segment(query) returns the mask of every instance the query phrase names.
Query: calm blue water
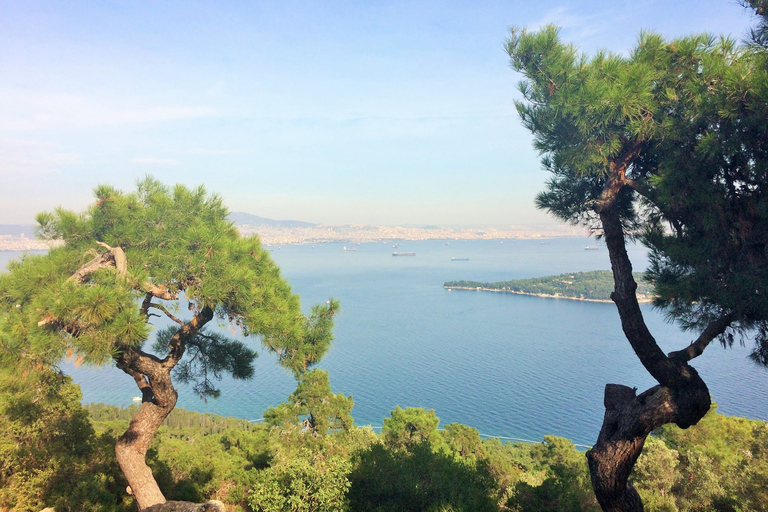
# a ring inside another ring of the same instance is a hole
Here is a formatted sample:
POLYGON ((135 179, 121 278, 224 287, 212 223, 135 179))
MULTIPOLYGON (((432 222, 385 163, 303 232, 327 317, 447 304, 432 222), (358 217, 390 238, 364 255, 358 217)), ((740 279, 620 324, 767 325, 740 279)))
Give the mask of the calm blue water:
MULTIPOLYGON (((343 243, 274 247, 272 253, 306 309, 333 296, 341 301, 342 311, 337 317, 334 345, 319 367, 328 370, 334 391, 354 395, 356 424, 378 426, 396 405, 433 408, 443 423, 458 422, 478 427, 480 433, 537 440, 550 433, 567 437, 580 444, 593 444, 603 417, 602 395, 605 383, 620 383, 644 389, 655 384, 640 365, 623 336, 614 305, 471 291, 443 290, 444 281, 461 279, 491 281, 609 268, 607 250, 585 251, 594 241, 584 238, 555 238, 547 246, 536 240, 402 242, 397 251, 416 251, 417 257, 392 257, 392 243, 361 244, 355 252, 343 252, 343 243), (467 257, 470 261, 451 261, 451 257, 467 257)), ((768 420, 768 373, 747 361, 747 348, 724 349, 713 345, 695 363, 723 413, 768 420)), ((275 364, 274 358, 262 352, 253 381, 222 381, 222 398, 204 403, 187 388, 180 389, 180 407, 249 419, 261 418, 265 408, 281 403, 296 386, 290 375, 275 364)), ((64 367, 83 388, 84 401, 128 405, 137 393, 130 378, 118 370, 75 368, 65 363, 64 367)), ((665 350, 679 348, 689 343, 691 336, 664 322, 662 315, 644 306, 648 324, 665 350)), ((637 271, 646 267, 646 250, 634 246, 629 250, 637 271)))

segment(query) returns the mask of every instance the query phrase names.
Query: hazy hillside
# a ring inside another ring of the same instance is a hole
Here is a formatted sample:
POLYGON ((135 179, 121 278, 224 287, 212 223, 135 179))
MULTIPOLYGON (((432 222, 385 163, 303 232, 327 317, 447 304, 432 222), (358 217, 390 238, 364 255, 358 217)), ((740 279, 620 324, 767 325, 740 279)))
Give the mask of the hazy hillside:
POLYGON ((261 217, 243 212, 231 212, 228 218, 237 225, 247 225, 253 227, 259 226, 282 227, 290 228, 297 227, 312 227, 316 225, 311 223, 293 220, 275 220, 261 217))

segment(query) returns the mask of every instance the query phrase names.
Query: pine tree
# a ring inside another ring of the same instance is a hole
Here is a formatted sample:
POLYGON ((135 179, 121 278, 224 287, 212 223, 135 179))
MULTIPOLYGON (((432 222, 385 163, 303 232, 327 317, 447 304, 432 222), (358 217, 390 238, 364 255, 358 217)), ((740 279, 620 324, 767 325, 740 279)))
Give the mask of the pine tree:
POLYGON ((298 299, 256 237, 243 238, 226 218, 228 213, 219 197, 207 193, 204 188, 168 187, 151 178, 145 178, 131 194, 103 185, 95 189, 96 202, 81 215, 61 209, 38 215, 40 236, 64 242, 43 256, 28 256, 10 266, 10 272, 0 277, 0 307, 3 311, 1 361, 12 361, 19 375, 40 367, 56 367, 63 357, 76 357, 76 364, 113 365, 129 375, 142 394, 141 407, 116 445, 117 458, 141 510, 166 501, 145 461, 146 452, 159 426, 175 406, 178 395, 173 381, 190 383, 202 398, 219 396, 216 381, 226 374, 238 379, 251 379, 256 352, 245 342, 209 328, 211 324, 229 325, 232 333, 239 331, 244 337, 258 337, 265 349, 278 355, 280 364, 299 375, 320 359, 330 344, 336 301, 314 308, 310 318, 303 316, 298 299), (168 327, 157 330, 153 351, 146 346, 152 334, 154 317, 168 327))
POLYGON ((590 57, 561 42, 556 28, 549 26, 539 32, 513 31, 508 46, 513 68, 525 74, 521 89, 524 99, 516 104, 523 123, 534 135, 534 146, 541 152, 543 165, 552 175, 536 205, 569 222, 584 224, 603 237, 609 252, 614 281, 613 295, 626 337, 642 364, 659 384, 637 395, 634 388, 608 383, 605 392, 605 418, 596 444, 587 454, 596 497, 605 511, 641 511, 642 501, 627 479, 648 435, 653 429, 670 422, 684 428, 697 423, 711 406, 708 388, 689 361, 701 354, 714 338, 730 344, 735 335, 755 338, 754 360, 768 363, 768 302, 764 296, 768 277, 768 144, 768 64, 765 51, 756 46, 740 46, 729 39, 702 35, 667 41, 655 34, 644 33, 629 56, 600 52, 590 57), (649 276, 657 295, 656 305, 698 335, 690 346, 666 355, 645 324, 635 293, 637 287, 625 246, 628 238, 641 237, 653 251, 649 276))

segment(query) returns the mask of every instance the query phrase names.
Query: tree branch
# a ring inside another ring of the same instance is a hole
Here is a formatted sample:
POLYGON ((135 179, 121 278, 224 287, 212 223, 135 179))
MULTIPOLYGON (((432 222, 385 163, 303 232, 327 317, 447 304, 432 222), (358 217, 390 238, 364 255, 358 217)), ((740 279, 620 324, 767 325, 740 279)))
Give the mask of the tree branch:
POLYGON ((174 300, 178 299, 178 294, 169 292, 166 285, 156 285, 148 281, 146 281, 140 284, 140 291, 143 291, 157 298, 165 300, 174 300))
POLYGON ((199 330, 213 318, 213 309, 207 306, 200 311, 188 322, 184 324, 172 337, 169 344, 169 353, 163 361, 163 366, 168 369, 172 368, 180 361, 183 356, 187 341, 190 337, 195 335, 199 330))
POLYGON ((605 185, 599 199, 595 201, 594 209, 597 214, 612 207, 616 200, 620 191, 624 186, 628 186, 634 190, 639 189, 639 185, 636 181, 626 177, 626 172, 640 153, 641 147, 640 143, 636 143, 631 148, 627 150, 624 156, 616 161, 611 161, 609 165, 609 174, 605 185))
MULTIPOLYGON (((77 270, 69 279, 77 282, 83 284, 94 271, 113 266, 116 268, 118 275, 125 275, 127 272, 127 259, 123 250, 119 247, 112 247, 100 241, 96 241, 97 244, 107 249, 107 252, 97 256, 77 270)), ((174 300, 178 298, 177 294, 169 292, 166 285, 156 285, 148 281, 139 284, 139 290, 148 293, 157 298, 167 300, 174 300)))
POLYGON ((148 307, 160 310, 170 319, 181 326, 185 325, 183 321, 168 311, 164 306, 160 304, 150 303, 148 307))
POLYGON ((153 295, 150 293, 146 293, 141 305, 140 312, 143 316, 149 317, 149 311, 148 313, 149 308, 152 304, 151 299, 152 301, 153 295))
POLYGON ((164 361, 153 354, 147 353, 137 348, 127 347, 116 360, 116 366, 133 377, 129 370, 143 374, 151 378, 158 370, 159 366, 164 361))
POLYGON ((623 331, 633 350, 647 371, 662 385, 674 388, 681 387, 690 376, 687 365, 675 364, 664 354, 646 325, 636 297, 637 286, 632 274, 632 266, 626 251, 624 234, 618 212, 614 208, 600 212, 600 218, 603 224, 605 240, 609 253, 614 280, 615 289, 611 296, 618 309, 623 331))
POLYGON ((94 258, 79 268, 67 281, 74 281, 79 284, 84 283, 92 273, 105 268, 114 267, 117 271, 118 275, 122 276, 126 274, 127 270, 127 260, 124 251, 119 247, 112 248, 101 242, 96 243, 108 249, 108 251, 94 258))
POLYGON ((128 366, 117 363, 116 366, 133 378, 139 389, 142 393, 142 402, 150 402, 153 398, 153 393, 149 381, 145 375, 133 369, 128 366))
POLYGON ((701 355, 713 339, 724 333, 735 319, 734 313, 729 313, 709 323, 703 332, 689 346, 682 350, 670 352, 667 356, 673 361, 679 363, 685 363, 701 355))

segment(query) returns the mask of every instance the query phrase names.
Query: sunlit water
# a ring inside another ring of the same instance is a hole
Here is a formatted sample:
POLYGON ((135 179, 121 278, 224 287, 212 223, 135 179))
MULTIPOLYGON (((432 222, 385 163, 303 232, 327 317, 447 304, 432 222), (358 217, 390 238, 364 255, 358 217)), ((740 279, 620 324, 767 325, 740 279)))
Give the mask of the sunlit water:
MULTIPOLYGON (((396 405, 433 408, 443 423, 457 422, 475 426, 484 434, 538 440, 548 434, 564 436, 582 444, 593 444, 603 417, 603 390, 606 383, 619 383, 644 389, 654 384, 623 338, 615 305, 474 291, 444 290, 443 283, 450 280, 494 281, 609 268, 607 250, 585 251, 594 241, 584 238, 555 238, 544 243, 540 240, 402 242, 393 250, 392 242, 363 244, 345 252, 341 243, 271 247, 273 256, 306 308, 332 297, 340 300, 342 309, 336 320, 335 341, 319 367, 328 370, 334 391, 353 395, 356 424, 379 425, 396 405), (416 257, 392 257, 392 251, 416 251, 416 257), (466 261, 451 261, 451 257, 470 258, 466 261)), ((748 349, 738 346, 727 350, 713 344, 695 363, 723 413, 767 420, 768 373, 747 360, 748 349)), ((187 388, 180 388, 180 407, 248 419, 261 419, 264 409, 282 402, 296 386, 290 374, 276 366, 274 357, 261 352, 252 381, 223 380, 221 399, 202 402, 187 388)), ((84 401, 128 405, 138 392, 130 378, 118 370, 78 368, 66 363, 62 366, 83 388, 84 401)), ((692 336, 665 322, 661 314, 644 305, 647 323, 666 352, 687 345, 692 336)), ((645 269, 646 253, 642 247, 629 248, 636 270, 645 269)), ((19 254, 0 253, 0 261, 19 254)))

